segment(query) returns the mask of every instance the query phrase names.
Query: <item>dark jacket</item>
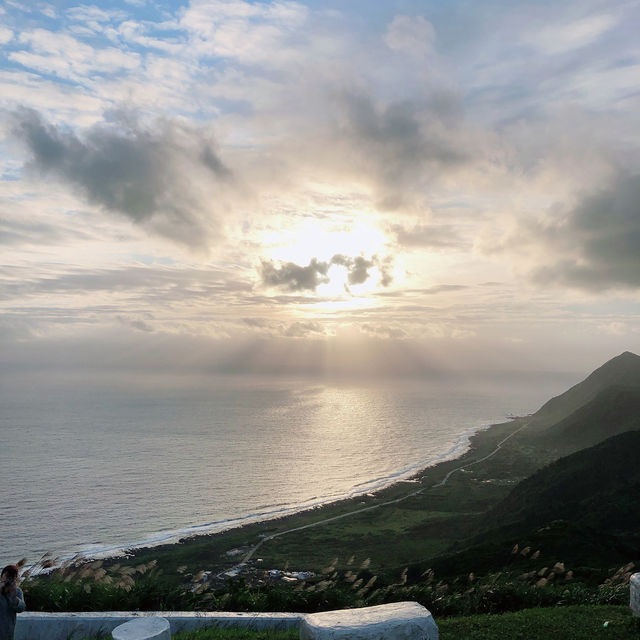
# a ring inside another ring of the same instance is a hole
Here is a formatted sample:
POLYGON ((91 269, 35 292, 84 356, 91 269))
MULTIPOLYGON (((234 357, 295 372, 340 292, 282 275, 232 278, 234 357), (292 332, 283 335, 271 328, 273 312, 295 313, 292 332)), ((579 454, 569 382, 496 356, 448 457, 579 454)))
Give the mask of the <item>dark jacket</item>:
POLYGON ((0 640, 13 640, 16 621, 16 614, 24 611, 26 607, 22 590, 16 587, 16 594, 11 598, 5 594, 0 594, 0 640))

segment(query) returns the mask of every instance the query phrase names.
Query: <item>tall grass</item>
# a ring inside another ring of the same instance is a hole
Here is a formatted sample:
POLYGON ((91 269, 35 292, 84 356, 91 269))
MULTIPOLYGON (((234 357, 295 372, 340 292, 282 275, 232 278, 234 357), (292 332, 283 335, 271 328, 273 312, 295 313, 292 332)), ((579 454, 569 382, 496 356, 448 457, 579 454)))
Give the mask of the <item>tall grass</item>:
POLYGON ((352 557, 339 568, 338 558, 329 563, 322 574, 293 585, 279 583, 249 584, 241 578, 220 585, 210 581, 204 570, 190 574, 181 566, 178 574, 166 579, 154 561, 132 565, 82 561, 78 558, 62 563, 46 555, 38 564, 23 573, 23 588, 30 611, 184 610, 231 611, 294 611, 304 613, 374 605, 412 599, 424 605, 437 617, 515 611, 528 608, 587 604, 594 605, 627 604, 629 595, 628 580, 634 565, 629 564, 609 572, 609 577, 599 584, 588 584, 575 578, 573 571, 566 569, 563 562, 551 563, 545 567, 520 574, 502 572, 481 576, 468 574, 446 579, 438 578, 432 569, 418 572, 406 566, 394 577, 376 575, 368 561, 357 563, 352 557))

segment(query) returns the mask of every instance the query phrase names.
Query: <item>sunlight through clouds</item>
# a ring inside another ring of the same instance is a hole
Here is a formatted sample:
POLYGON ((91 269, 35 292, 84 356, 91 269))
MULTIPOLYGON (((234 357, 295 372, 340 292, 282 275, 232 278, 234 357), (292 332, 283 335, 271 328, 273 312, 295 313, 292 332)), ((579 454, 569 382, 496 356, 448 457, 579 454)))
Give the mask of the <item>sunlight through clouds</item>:
POLYGON ((640 63, 637 41, 638 6, 624 2, 601 7, 576 1, 554 6, 519 1, 508 5, 427 2, 335 3, 228 0, 194 0, 177 5, 115 0, 110 3, 5 4, 0 29, 0 237, 7 265, 0 277, 0 348, 18 359, 19 345, 31 344, 31 361, 68 340, 95 342, 93 353, 127 351, 131 342, 158 345, 183 341, 185 349, 210 353, 220 369, 234 369, 252 340, 274 341, 269 354, 283 353, 288 340, 311 360, 327 356, 340 340, 368 340, 352 357, 375 359, 396 341, 409 353, 453 353, 464 366, 538 362, 537 342, 549 343, 556 369, 584 359, 584 344, 591 346, 593 364, 634 346, 634 326, 640 313, 638 177, 640 173, 640 100, 635 89, 640 63))

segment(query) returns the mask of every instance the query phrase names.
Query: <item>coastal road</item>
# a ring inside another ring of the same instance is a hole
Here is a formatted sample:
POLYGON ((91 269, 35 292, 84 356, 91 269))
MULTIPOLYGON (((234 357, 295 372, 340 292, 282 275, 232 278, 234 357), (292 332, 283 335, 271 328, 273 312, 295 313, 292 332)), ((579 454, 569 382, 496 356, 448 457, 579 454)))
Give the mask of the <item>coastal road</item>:
POLYGON ((532 422, 530 421, 521 426, 498 443, 495 450, 486 456, 478 460, 460 466, 450 471, 441 482, 435 484, 430 488, 437 488, 445 485, 453 473, 485 461, 493 456, 501 449, 502 445, 512 437, 529 425, 532 422))
MULTIPOLYGON (((314 522, 309 524, 279 532, 266 537, 250 550, 240 563, 231 569, 220 573, 217 577, 221 577, 228 571, 238 569, 242 569, 265 543, 287 534, 326 524, 341 519, 385 506, 398 503, 421 493, 427 488, 423 487, 398 498, 366 507, 347 512, 342 514, 314 522)), ((497 453, 507 441, 528 426, 532 421, 528 421, 515 430, 499 442, 494 450, 489 454, 482 458, 460 466, 447 473, 443 480, 428 488, 438 488, 444 486, 455 472, 480 463, 486 461, 497 453)))

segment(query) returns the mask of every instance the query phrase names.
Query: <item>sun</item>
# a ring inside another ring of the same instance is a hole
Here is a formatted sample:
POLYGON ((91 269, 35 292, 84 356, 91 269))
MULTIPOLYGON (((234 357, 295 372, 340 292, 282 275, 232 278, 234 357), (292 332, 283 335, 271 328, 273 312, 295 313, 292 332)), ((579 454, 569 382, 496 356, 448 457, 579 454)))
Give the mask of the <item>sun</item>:
POLYGON ((277 263, 292 263, 302 266, 308 265, 312 259, 328 266, 322 282, 315 288, 315 294, 319 299, 345 302, 372 293, 385 278, 384 269, 384 258, 389 241, 386 235, 374 226, 367 226, 360 223, 348 226, 325 228, 318 224, 309 222, 289 229, 271 233, 265 236, 264 245, 269 254, 269 259, 277 263))
POLYGON ((382 231, 372 226, 366 226, 360 223, 346 228, 332 228, 326 229, 316 223, 308 222, 294 228, 270 233, 265 238, 265 246, 270 247, 271 259, 278 261, 305 264, 312 258, 329 262, 334 255, 338 254, 352 257, 360 255, 370 256, 384 251, 388 238, 382 231))

